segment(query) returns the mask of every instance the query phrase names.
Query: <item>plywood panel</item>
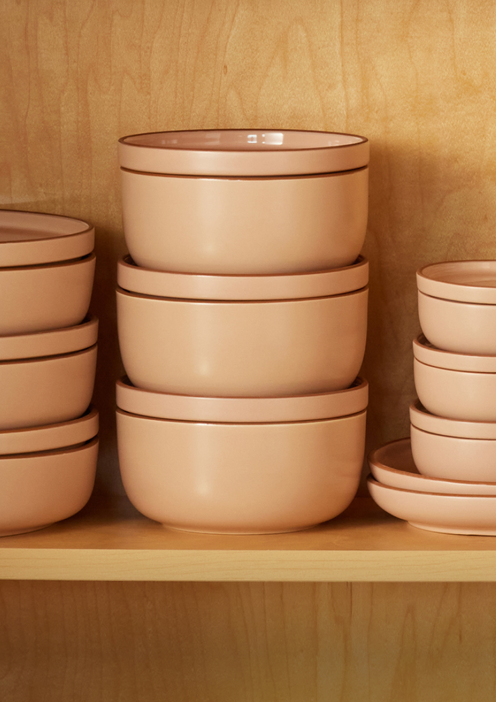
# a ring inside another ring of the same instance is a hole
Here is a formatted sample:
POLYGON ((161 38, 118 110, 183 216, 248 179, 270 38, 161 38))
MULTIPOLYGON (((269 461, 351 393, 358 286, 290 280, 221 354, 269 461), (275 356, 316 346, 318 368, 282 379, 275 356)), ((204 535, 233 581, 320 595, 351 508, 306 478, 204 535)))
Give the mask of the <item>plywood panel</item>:
POLYGON ((296 702, 398 702, 489 702, 494 700, 496 640, 496 585, 306 584, 110 584, 9 582, 0 584, 0 695, 3 702, 152 702, 166 700, 193 702, 200 700, 255 702, 287 701, 296 702))
POLYGON ((261 1, 126 0, 102 1, 2 0, 0 31, 1 110, 0 117, 0 206, 66 213, 91 220, 98 227, 98 265, 93 310, 101 319, 100 360, 95 400, 102 413, 103 437, 99 479, 103 489, 120 492, 114 442, 113 383, 121 371, 115 329, 114 287, 116 258, 125 248, 122 235, 116 145, 119 135, 158 129, 265 126, 352 131, 369 136, 372 146, 369 230, 364 252, 371 260, 370 332, 364 372, 371 384, 368 448, 408 433, 408 403, 413 397, 411 341, 418 331, 414 272, 419 265, 444 258, 496 257, 493 232, 496 224, 496 82, 496 6, 489 0, 459 0, 437 4, 425 0, 329 1, 287 0, 261 1))

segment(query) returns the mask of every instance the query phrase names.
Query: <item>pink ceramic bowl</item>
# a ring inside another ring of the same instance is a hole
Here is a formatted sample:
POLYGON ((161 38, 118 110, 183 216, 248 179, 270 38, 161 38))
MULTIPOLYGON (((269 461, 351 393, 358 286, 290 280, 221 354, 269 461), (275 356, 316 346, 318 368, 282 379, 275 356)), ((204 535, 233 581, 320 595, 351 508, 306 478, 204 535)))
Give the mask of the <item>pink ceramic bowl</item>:
POLYGON ((451 419, 481 422, 496 422, 496 356, 479 356, 443 351, 434 347, 421 335, 413 342, 414 360, 414 378, 417 394, 422 405, 432 414, 451 419))
POLYGON ((462 495, 496 495, 496 482, 477 482, 477 478, 466 480, 443 478, 438 479, 420 473, 414 461, 412 453, 413 439, 405 438, 387 444, 372 452, 369 458, 369 465, 373 476, 376 481, 387 486, 419 492, 462 495))
POLYGON ((0 536, 6 536, 40 529, 71 516, 80 510, 87 502, 93 489, 98 453, 98 442, 96 435, 98 428, 98 415, 93 409, 72 427, 70 422, 64 425, 50 426, 12 432, 0 431, 0 536), (52 445, 51 449, 31 450, 13 453, 9 450, 5 455, 2 451, 5 447, 28 446, 35 444, 52 445), (74 444, 65 443, 75 437, 85 439, 74 444))
POLYGON ((131 264, 129 258, 118 265, 117 309, 120 350, 125 370, 134 385, 150 390, 188 395, 249 397, 305 394, 346 388, 354 381, 360 369, 365 349, 367 321, 368 263, 362 259, 348 268, 309 274, 297 274, 285 276, 201 276, 145 270, 131 264))
POLYGON ((341 267, 351 264, 360 253, 366 233, 368 206, 368 141, 362 137, 320 133, 234 130, 225 132, 181 132, 138 135, 121 139, 120 148, 124 234, 129 251, 138 265, 146 268, 189 273, 255 275, 298 272, 341 267))
POLYGON ((89 406, 92 397, 96 367, 98 322, 94 317, 77 326, 32 334, 0 337, 0 384, 1 392, 0 413, 0 431, 64 422, 81 416, 89 406))
POLYGON ((489 482, 496 482, 496 422, 459 421, 433 415, 426 411, 418 402, 410 407, 411 431, 411 447, 414 461, 420 473, 427 476, 449 480, 489 482))
POLYGON ((455 261, 433 264, 420 269, 417 273, 419 319, 422 330, 428 340, 439 349, 467 354, 486 355, 496 355, 496 261, 455 261))
POLYGON ((365 381, 357 381, 353 388, 341 392, 294 398, 205 398, 166 395, 137 389, 124 380, 117 385, 117 422, 119 459, 122 478, 129 499, 145 516, 177 529, 205 532, 243 533, 271 533, 303 529, 335 517, 349 505, 358 487, 363 458, 368 387, 365 381))
POLYGON ((80 323, 88 312, 92 291, 95 266, 95 254, 69 261, 29 266, 10 267, 2 268, 0 263, 0 336, 27 334, 40 331, 72 326, 80 323))

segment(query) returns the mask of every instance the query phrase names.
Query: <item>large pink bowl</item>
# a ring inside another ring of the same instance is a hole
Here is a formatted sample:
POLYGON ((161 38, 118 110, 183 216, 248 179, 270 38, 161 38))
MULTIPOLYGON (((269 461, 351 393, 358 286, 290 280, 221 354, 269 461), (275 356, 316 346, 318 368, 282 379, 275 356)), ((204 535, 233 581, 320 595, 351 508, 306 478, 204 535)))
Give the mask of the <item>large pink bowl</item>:
POLYGON ((147 270, 131 265, 129 259, 118 264, 117 308, 119 344, 124 367, 133 384, 148 390, 189 395, 250 397, 305 394, 347 388, 358 375, 364 356, 367 330, 368 264, 363 258, 350 267, 311 274, 298 274, 282 276, 201 276, 147 270))
POLYGON ((119 462, 124 485, 131 502, 146 516, 173 528, 205 532, 246 533, 270 533, 303 529, 335 517, 349 505, 357 490, 363 461, 368 387, 366 382, 359 380, 353 388, 341 392, 289 398, 203 398, 160 394, 134 388, 124 379, 117 386, 117 422, 119 462))
POLYGON ((368 206, 368 141, 362 137, 329 133, 250 130, 179 132, 137 135, 120 139, 120 153, 124 234, 129 251, 138 265, 147 268, 189 273, 250 275, 288 273, 341 267, 351 264, 360 253, 366 233, 368 206))

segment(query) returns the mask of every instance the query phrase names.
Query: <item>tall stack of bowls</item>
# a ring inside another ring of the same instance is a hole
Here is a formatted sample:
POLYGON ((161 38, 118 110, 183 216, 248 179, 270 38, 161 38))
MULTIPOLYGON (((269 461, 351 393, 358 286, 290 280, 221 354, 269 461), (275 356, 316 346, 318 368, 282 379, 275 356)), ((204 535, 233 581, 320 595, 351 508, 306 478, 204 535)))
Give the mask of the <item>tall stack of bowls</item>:
MULTIPOLYGON (((404 441, 380 449, 383 461, 392 459, 402 476, 398 485, 398 473, 394 475, 395 484, 387 487, 372 483, 372 494, 389 505, 389 511, 399 517, 398 508, 411 523, 438 531, 475 534, 496 534, 496 261, 455 261, 431 264, 419 270, 417 276, 419 318, 422 334, 413 342, 414 362, 414 377, 418 400, 410 406, 411 435, 408 444, 404 441), (397 461, 400 451, 411 452, 412 467, 408 468, 405 460, 402 471, 397 461), (411 475, 413 465, 419 474, 411 475)), ((376 455, 371 461, 377 473, 377 463, 381 461, 376 455)), ((392 472, 381 477, 389 483, 392 472)))
POLYGON ((80 220, 48 214, 1 210, 0 218, 0 536, 16 534, 41 528, 72 515, 85 505, 93 488, 98 447, 98 412, 89 406, 93 392, 96 364, 98 321, 88 315, 95 269, 94 228, 80 220))
POLYGON ((368 141, 361 137, 331 133, 261 130, 231 130, 143 134, 120 139, 124 232, 130 254, 118 263, 117 309, 120 350, 127 377, 117 383, 117 418, 119 461, 124 485, 131 502, 144 514, 170 527, 204 532, 265 533, 302 529, 332 518, 348 506, 357 490, 363 457, 368 384, 357 377, 365 350, 367 320, 368 262, 359 256, 366 232, 368 189, 368 141))

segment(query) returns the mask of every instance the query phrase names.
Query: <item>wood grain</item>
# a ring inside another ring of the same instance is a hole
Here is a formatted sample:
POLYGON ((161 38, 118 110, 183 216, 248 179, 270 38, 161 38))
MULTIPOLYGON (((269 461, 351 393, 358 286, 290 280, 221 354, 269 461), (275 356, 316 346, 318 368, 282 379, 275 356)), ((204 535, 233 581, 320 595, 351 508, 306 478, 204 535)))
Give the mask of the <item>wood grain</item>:
POLYGON ((496 585, 312 584, 51 583, 5 582, 0 584, 0 695, 3 702, 136 702, 214 700, 243 702, 285 700, 298 702, 338 700, 342 702, 488 702, 494 698, 496 635, 496 585))

